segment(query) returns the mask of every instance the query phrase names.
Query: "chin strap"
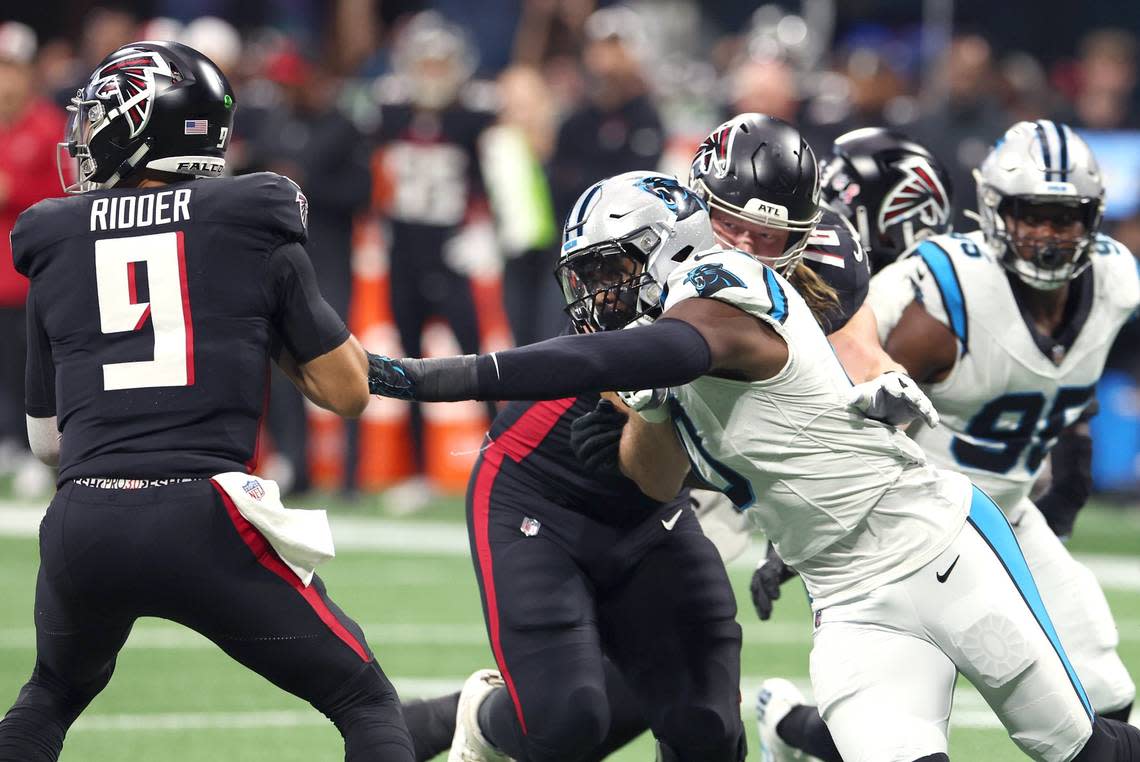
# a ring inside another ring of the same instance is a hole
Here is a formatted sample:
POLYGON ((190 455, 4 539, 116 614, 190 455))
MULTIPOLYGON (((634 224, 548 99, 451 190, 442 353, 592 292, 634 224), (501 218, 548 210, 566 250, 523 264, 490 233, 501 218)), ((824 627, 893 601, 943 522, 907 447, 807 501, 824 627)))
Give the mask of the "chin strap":
POLYGON ((131 175, 136 167, 140 164, 145 155, 150 151, 152 139, 147 138, 131 156, 119 165, 115 172, 109 177, 107 181, 98 184, 98 188, 104 189, 116 187, 121 181, 131 175))

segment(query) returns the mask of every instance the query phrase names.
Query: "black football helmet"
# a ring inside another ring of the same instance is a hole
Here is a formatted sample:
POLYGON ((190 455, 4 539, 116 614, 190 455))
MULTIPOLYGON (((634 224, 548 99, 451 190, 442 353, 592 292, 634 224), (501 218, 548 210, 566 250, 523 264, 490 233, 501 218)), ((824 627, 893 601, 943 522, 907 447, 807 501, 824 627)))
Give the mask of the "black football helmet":
POLYGON ((72 100, 65 141, 59 144, 76 163, 74 183, 64 179, 62 149, 56 156, 64 192, 77 193, 116 186, 145 176, 171 180, 199 176, 217 177, 224 171, 224 155, 230 140, 235 103, 232 88, 223 74, 204 54, 179 43, 163 41, 141 41, 122 46, 104 59, 72 100))
POLYGON ((704 140, 694 157, 690 170, 689 186, 708 203, 711 209, 750 223, 787 231, 789 235, 784 252, 769 264, 787 275, 800 260, 808 239, 822 216, 819 178, 814 152, 796 129, 780 119, 757 113, 743 113, 720 125, 704 140))
POLYGON ((927 237, 949 232, 951 228, 952 188, 950 177, 944 166, 927 148, 898 132, 879 127, 851 130, 835 140, 831 155, 825 159, 821 172, 824 203, 848 220, 858 232, 864 247, 870 253, 872 270, 876 272, 892 262, 917 242, 927 237))

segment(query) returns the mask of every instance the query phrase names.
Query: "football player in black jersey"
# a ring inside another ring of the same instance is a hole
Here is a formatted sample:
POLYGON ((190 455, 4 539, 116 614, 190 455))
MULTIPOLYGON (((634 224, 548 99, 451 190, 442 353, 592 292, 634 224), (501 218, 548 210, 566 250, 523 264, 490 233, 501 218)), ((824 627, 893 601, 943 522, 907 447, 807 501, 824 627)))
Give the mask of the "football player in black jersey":
POLYGON ((76 163, 77 181, 65 189, 78 195, 39 203, 20 216, 12 235, 16 269, 30 278, 26 405, 29 433, 37 455, 59 466, 58 489, 40 527, 41 561, 35 599, 37 658, 34 671, 0 725, 0 761, 37 762, 58 759, 68 728, 108 681, 135 620, 142 615, 170 619, 204 634, 234 659, 328 715, 344 737, 347 760, 413 760, 413 748, 395 690, 376 662, 358 625, 336 606, 311 568, 317 561, 280 548, 314 541, 310 533, 281 537, 247 518, 246 503, 275 508, 276 485, 251 476, 270 360, 274 359, 313 402, 344 416, 359 416, 368 402, 365 352, 320 294, 305 250, 307 199, 289 179, 268 173, 221 179, 233 121, 234 95, 222 72, 200 53, 178 43, 140 42, 117 49, 100 64, 73 100, 65 147, 76 163))
MULTIPOLYGON (((591 419, 583 417, 600 403, 598 393, 550 401, 509 403, 493 421, 487 442, 472 472, 467 495, 468 530, 489 638, 499 671, 480 670, 467 680, 459 703, 456 733, 449 760, 599 760, 649 728, 658 740, 659 760, 743 761, 745 744, 739 708, 740 632, 733 593, 717 551, 701 531, 691 509, 687 490, 665 503, 647 497, 615 467, 607 470, 581 463, 574 455, 575 442, 592 437, 591 419)), ((574 327, 579 333, 620 329, 633 315, 618 308, 604 318, 575 314, 574 327)), ((592 272, 593 282, 623 281, 627 272, 592 272)), ((611 405, 609 414, 625 420, 611 405)))

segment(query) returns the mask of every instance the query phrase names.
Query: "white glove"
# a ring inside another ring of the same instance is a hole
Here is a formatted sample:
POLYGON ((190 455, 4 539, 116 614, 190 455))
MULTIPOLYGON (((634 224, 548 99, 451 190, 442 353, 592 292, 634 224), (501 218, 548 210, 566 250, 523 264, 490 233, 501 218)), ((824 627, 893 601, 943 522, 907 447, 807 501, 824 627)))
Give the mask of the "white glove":
POLYGON ((670 409, 668 404, 669 392, 668 388, 660 388, 630 392, 617 392, 622 402, 635 411, 646 421, 652 423, 661 423, 670 419, 670 409))
POLYGON ((889 371, 870 381, 854 386, 849 393, 848 406, 857 410, 867 417, 896 426, 903 426, 918 418, 922 418, 929 427, 938 426, 940 418, 932 403, 913 380, 904 374, 894 371, 889 371))

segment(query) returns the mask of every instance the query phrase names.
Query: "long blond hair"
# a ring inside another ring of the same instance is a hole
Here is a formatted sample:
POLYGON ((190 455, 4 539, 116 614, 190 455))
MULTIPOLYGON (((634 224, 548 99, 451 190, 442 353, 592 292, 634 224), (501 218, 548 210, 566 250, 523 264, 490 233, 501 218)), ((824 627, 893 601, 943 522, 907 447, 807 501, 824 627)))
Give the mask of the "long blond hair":
POLYGON ((828 319, 839 312, 841 306, 837 292, 813 270, 801 261, 796 266, 788 279, 803 298, 811 310, 817 322, 826 332, 828 328, 828 319))

